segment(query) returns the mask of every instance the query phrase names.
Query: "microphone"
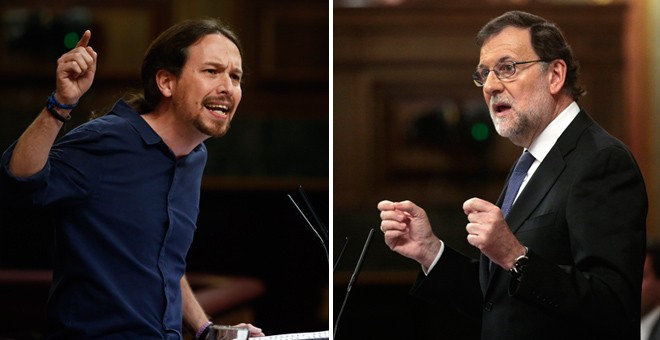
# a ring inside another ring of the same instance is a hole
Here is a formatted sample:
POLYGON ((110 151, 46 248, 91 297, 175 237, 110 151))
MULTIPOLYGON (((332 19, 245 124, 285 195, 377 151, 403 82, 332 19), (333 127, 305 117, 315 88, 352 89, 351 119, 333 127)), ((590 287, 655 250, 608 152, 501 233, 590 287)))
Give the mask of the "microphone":
POLYGON ((360 270, 368 249, 374 232, 374 228, 371 228, 368 235, 357 263, 352 275, 351 279, 349 281, 344 299, 339 312, 335 321, 333 340, 336 337, 338 324, 347 302, 351 289, 357 278, 359 274, 360 270))
MULTIPOLYGON (((320 233, 309 220, 290 194, 287 194, 290 200, 296 208, 307 223, 314 233, 319 239, 323 247, 329 262, 329 255, 327 243, 328 243, 328 236, 327 231, 325 231, 319 227, 321 231, 320 233), (321 235, 324 234, 325 238, 321 235)), ((306 201, 308 203, 308 207, 316 217, 314 210, 310 204, 306 201)))
POLYGON ((315 220, 319 231, 323 237, 326 244, 328 244, 329 233, 327 228, 318 215, 312 205, 306 193, 301 185, 299 185, 298 190, 305 203, 315 220))
POLYGON ((349 238, 347 237, 346 236, 344 244, 338 256, 333 268, 333 273, 334 273, 339 262, 349 242, 349 238))

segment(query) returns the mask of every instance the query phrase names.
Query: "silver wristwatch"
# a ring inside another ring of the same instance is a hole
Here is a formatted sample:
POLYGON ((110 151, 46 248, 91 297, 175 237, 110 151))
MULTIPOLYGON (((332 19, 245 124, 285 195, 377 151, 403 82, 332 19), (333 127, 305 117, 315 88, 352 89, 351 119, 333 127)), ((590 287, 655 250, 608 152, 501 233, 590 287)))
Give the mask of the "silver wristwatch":
POLYGON ((524 247, 525 249, 524 253, 515 259, 513 266, 510 270, 510 272, 511 276, 519 281, 520 281, 521 278, 524 270, 527 264, 529 259, 527 255, 528 253, 528 248, 524 247))

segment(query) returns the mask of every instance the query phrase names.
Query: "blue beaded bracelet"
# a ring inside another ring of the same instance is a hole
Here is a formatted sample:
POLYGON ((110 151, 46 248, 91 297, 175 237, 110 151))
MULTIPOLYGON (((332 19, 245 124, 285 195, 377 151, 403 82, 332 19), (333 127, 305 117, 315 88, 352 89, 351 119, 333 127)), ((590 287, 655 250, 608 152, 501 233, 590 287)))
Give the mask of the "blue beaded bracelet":
POLYGON ((48 111, 53 117, 62 122, 65 123, 72 117, 69 115, 65 117, 60 114, 55 109, 55 107, 65 110, 71 110, 78 106, 79 101, 71 105, 68 105, 60 103, 55 99, 55 90, 47 98, 46 107, 48 111))

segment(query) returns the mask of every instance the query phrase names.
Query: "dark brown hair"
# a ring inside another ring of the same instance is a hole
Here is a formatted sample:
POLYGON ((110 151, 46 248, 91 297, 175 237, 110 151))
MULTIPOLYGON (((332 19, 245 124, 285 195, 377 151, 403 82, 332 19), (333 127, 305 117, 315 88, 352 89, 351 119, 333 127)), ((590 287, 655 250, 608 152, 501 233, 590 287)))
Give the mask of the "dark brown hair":
POLYGON ((567 93, 576 101, 586 93, 585 89, 578 83, 579 73, 579 63, 574 57, 572 50, 570 46, 565 39, 560 29, 553 23, 541 17, 528 13, 520 11, 510 11, 488 22, 478 33, 476 37, 477 45, 480 49, 488 39, 497 34, 507 27, 527 28, 530 32, 531 38, 531 44, 535 52, 541 60, 548 62, 559 59, 563 60, 567 66, 567 73, 563 89, 567 93))

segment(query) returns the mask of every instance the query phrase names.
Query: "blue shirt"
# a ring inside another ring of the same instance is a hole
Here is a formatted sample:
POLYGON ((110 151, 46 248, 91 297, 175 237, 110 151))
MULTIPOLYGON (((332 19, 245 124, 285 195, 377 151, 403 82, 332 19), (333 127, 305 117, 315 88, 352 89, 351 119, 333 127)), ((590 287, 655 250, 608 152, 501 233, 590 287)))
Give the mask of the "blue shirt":
POLYGON ((8 165, 14 146, 10 146, 1 158, 0 193, 6 201, 52 207, 55 218, 56 256, 53 281, 48 306, 48 316, 53 338, 155 338, 180 339, 182 332, 182 307, 180 283, 186 267, 186 256, 192 241, 199 209, 201 178, 207 155, 204 144, 200 144, 188 156, 178 159, 135 109, 120 100, 109 114, 80 125, 61 138, 53 147, 44 170, 28 178, 16 178, 9 172, 8 165))

